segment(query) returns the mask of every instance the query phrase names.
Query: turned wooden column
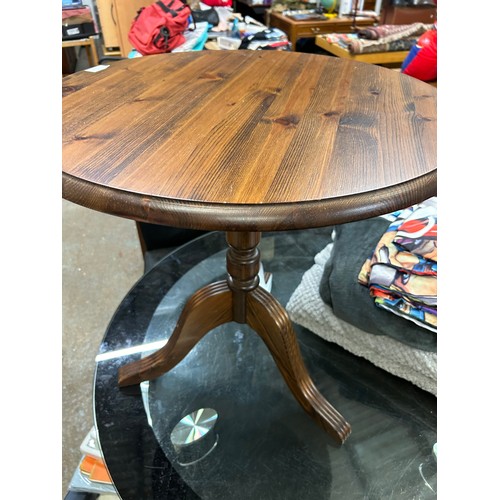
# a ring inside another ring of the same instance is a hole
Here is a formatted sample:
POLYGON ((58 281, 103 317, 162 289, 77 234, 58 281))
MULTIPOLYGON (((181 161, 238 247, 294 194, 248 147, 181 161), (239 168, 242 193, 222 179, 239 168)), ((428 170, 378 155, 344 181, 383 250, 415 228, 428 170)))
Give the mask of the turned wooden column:
POLYGON ((228 275, 227 279, 229 288, 233 291, 233 321, 240 323, 246 323, 247 299, 247 294, 258 287, 259 283, 260 252, 257 246, 260 242, 261 236, 261 232, 228 232, 225 237, 229 246, 226 258, 228 275))

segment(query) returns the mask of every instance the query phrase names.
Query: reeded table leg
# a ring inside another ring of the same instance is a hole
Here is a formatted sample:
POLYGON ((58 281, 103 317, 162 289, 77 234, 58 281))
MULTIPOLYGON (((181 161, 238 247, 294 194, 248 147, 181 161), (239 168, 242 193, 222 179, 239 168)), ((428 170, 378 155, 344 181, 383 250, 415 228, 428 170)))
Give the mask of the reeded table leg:
POLYGON ((286 311, 276 300, 273 296, 263 289, 259 288, 249 293, 248 302, 247 323, 264 341, 271 353, 282 375, 291 391, 304 410, 341 445, 351 433, 351 427, 341 414, 324 398, 315 386, 304 364, 293 327, 286 311))
POLYGON ((184 308, 173 332, 166 345, 151 355, 131 363, 120 368, 118 380, 121 387, 137 384, 143 381, 156 378, 175 367, 208 332, 222 324, 232 321, 232 293, 225 281, 220 281, 202 288, 191 296, 184 308))
POLYGON ((319 392, 310 378, 303 361, 292 324, 286 311, 273 296, 258 286, 259 282, 258 276, 260 257, 258 247, 260 240, 260 232, 227 232, 228 247, 227 264, 228 276, 227 281, 221 281, 204 287, 191 296, 184 308, 176 326, 167 344, 156 352, 140 360, 119 368, 119 385, 123 387, 156 378, 176 366, 207 333, 218 326, 232 321, 248 324, 265 342, 292 393, 307 413, 329 434, 341 445, 351 433, 350 426, 343 417, 319 392))

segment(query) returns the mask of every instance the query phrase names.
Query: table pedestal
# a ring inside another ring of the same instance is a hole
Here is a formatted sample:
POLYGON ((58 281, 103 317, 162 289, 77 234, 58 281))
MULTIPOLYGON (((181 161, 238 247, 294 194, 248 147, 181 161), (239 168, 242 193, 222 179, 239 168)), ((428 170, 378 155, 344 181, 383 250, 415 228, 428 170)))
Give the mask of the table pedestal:
POLYGON ((277 366, 294 396, 304 409, 338 444, 342 444, 350 434, 351 428, 344 418, 318 391, 305 367, 291 322, 285 310, 271 294, 259 287, 259 276, 260 255, 257 247, 260 241, 261 232, 227 232, 226 237, 229 247, 226 257, 228 276, 226 281, 219 281, 202 288, 192 295, 184 307, 173 333, 165 346, 149 356, 120 368, 119 375, 119 385, 123 387, 138 384, 143 381, 154 379, 175 367, 207 333, 220 325, 233 321, 249 325, 262 339, 271 353, 277 366))

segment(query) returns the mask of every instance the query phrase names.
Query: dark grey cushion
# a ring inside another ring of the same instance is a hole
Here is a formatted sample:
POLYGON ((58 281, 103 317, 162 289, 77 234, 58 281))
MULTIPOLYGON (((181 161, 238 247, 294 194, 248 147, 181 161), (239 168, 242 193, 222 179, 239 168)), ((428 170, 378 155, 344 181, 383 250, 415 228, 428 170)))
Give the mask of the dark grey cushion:
POLYGON ((437 334, 426 329, 408 320, 376 306, 368 288, 360 284, 357 278, 360 270, 366 259, 370 258, 378 242, 391 223, 382 217, 377 217, 371 219, 335 226, 335 236, 332 253, 325 266, 320 285, 320 295, 323 301, 331 306, 335 315, 342 320, 347 322, 368 333, 378 335, 386 335, 407 345, 430 352, 436 352, 437 340, 437 334))

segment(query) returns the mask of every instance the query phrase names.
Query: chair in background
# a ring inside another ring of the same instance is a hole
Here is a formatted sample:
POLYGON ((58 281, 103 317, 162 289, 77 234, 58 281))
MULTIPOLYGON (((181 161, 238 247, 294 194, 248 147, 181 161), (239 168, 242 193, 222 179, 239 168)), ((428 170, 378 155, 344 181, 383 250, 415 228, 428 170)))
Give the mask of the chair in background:
POLYGON ((208 231, 185 229, 140 222, 136 222, 139 239, 144 260, 144 274, 148 271, 164 257, 180 246, 206 233, 208 231))

